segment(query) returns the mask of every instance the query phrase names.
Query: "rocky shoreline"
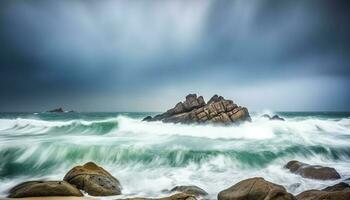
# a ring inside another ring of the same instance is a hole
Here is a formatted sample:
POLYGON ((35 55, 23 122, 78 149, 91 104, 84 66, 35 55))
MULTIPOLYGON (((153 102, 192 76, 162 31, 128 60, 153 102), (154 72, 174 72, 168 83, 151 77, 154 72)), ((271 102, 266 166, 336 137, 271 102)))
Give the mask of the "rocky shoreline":
MULTIPOLYGON (((78 199, 85 199, 84 193, 93 196, 116 196, 122 194, 122 186, 118 179, 101 167, 91 161, 81 166, 75 166, 66 174, 63 180, 55 181, 42 181, 40 180, 23 182, 9 190, 8 198, 19 198, 40 197, 44 199, 49 196, 53 199, 76 199, 71 197, 75 197, 78 199)), ((307 190, 295 196, 287 191, 283 186, 270 182, 261 177, 253 177, 241 181, 226 189, 218 193, 217 200, 311 200, 350 200, 350 186, 343 182, 325 188, 321 190, 307 190)), ((317 180, 334 180, 342 178, 334 168, 308 164, 297 161, 290 161, 283 168, 302 177, 317 180)), ((169 190, 161 192, 169 195, 161 198, 133 197, 120 200, 185 200, 210 199, 206 191, 194 185, 179 185, 169 190)))

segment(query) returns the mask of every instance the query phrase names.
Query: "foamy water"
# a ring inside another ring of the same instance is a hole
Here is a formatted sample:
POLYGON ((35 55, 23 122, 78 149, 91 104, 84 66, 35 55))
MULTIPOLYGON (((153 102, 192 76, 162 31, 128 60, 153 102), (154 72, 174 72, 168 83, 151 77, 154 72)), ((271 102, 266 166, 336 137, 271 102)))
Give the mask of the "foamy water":
MULTIPOLYGON (((148 113, 90 113, 80 114, 76 113, 54 114, 0 114, 0 182, 0 197, 5 196, 9 188, 23 181, 39 179, 48 179, 55 180, 62 179, 66 172, 75 165, 82 164, 89 161, 93 161, 102 166, 119 179, 123 187, 123 196, 139 196, 156 197, 165 195, 161 191, 179 185, 195 184, 209 192, 211 198, 215 199, 218 192, 240 181, 251 177, 260 176, 268 180, 286 187, 289 192, 296 194, 308 189, 318 189, 337 183, 350 177, 350 114, 342 113, 281 113, 287 121, 270 121, 264 118, 260 118, 261 113, 253 115, 253 122, 235 126, 165 124, 161 122, 142 122, 141 119, 148 113), (293 158, 303 162, 335 167, 343 179, 334 181, 322 181, 306 179, 289 172, 282 167, 293 158)), ((105 197, 110 200, 114 197, 105 197)))

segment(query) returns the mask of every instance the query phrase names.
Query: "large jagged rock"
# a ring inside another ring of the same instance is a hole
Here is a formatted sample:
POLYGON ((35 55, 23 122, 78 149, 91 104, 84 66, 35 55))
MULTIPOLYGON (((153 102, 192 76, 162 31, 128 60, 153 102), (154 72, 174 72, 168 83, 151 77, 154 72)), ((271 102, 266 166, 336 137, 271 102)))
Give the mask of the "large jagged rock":
POLYGON ((196 200, 196 197, 193 195, 185 193, 179 193, 172 195, 168 197, 157 198, 153 198, 137 197, 121 199, 116 199, 119 200, 196 200))
POLYGON ((83 194, 74 186, 64 181, 27 181, 29 182, 24 182, 12 188, 9 192, 8 198, 12 198, 35 197, 57 196, 83 196, 83 194))
POLYGON ((267 181, 259 177, 255 177, 257 178, 252 178, 241 181, 234 185, 229 188, 222 191, 218 194, 218 200, 295 200, 294 196, 286 191, 284 187, 267 181))
POLYGON ((64 180, 84 191, 93 196, 104 196, 117 195, 121 194, 121 186, 118 180, 105 170, 101 167, 97 166, 94 162, 89 162, 81 166, 77 166, 72 169, 65 175, 64 180))
POLYGON ((225 124, 238 123, 244 121, 251 121, 251 119, 247 108, 238 106, 232 102, 234 101, 224 99, 222 96, 214 95, 206 104, 202 96, 197 97, 197 94, 188 94, 184 102, 180 102, 176 104, 174 108, 170 109, 164 113, 157 115, 153 118, 149 116, 143 119, 143 121, 159 121, 175 123, 183 123, 187 124, 192 123, 218 123, 225 124))
POLYGON ((290 161, 290 163, 289 161, 285 167, 291 171, 293 173, 300 175, 305 178, 315 179, 322 180, 332 180, 339 179, 341 178, 338 172, 333 168, 320 166, 318 165, 311 165, 294 160, 290 161))
POLYGON ((343 182, 340 183, 333 186, 328 187, 322 190, 311 190, 305 191, 296 196, 297 200, 349 200, 350 198, 350 189, 349 185, 343 182))

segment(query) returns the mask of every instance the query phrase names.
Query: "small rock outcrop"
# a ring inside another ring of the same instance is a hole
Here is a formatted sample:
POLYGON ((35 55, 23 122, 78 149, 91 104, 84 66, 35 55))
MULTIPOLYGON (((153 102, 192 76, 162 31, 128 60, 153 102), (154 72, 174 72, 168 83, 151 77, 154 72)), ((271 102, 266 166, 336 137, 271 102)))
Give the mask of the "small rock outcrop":
POLYGON ((179 193, 172 195, 168 197, 157 198, 153 198, 137 197, 121 199, 116 199, 119 200, 196 200, 196 197, 193 195, 185 193, 179 193))
POLYGON ((197 197, 206 196, 209 194, 206 191, 199 187, 194 185, 189 185, 187 186, 177 186, 171 189, 170 192, 180 192, 193 195, 197 197))
POLYGON ((61 108, 57 108, 52 110, 47 111, 47 112, 56 113, 63 113, 64 112, 63 108, 59 107, 61 108))
POLYGON ((197 97, 197 94, 188 94, 184 102, 180 102, 176 104, 174 108, 170 109, 164 113, 157 115, 154 117, 149 116, 143 119, 143 121, 158 121, 176 123, 183 123, 187 124, 194 123, 214 123, 227 124, 238 123, 244 121, 251 121, 251 119, 247 108, 236 105, 232 100, 225 100, 222 96, 214 95, 206 104, 202 96, 197 97))
POLYGON ((64 180, 84 191, 93 196, 104 196, 117 195, 121 194, 121 186, 118 180, 105 170, 101 167, 92 162, 88 162, 82 166, 77 166, 72 169, 65 175, 64 180))
POLYGON ((267 114, 263 114, 265 115, 262 115, 262 117, 267 118, 270 120, 274 120, 285 121, 285 119, 277 115, 275 115, 271 117, 271 116, 267 114))
POLYGON ((343 182, 332 186, 328 187, 322 190, 311 190, 305 191, 296 196, 297 200, 349 200, 350 198, 350 189, 349 185, 343 182))
POLYGON ((333 180, 341 178, 338 172, 333 168, 329 167, 325 167, 317 165, 311 165, 294 160, 289 162, 288 162, 285 168, 289 169, 291 172, 300 175, 305 178, 315 179, 322 180, 333 180))
POLYGON ((29 182, 24 182, 12 188, 9 192, 8 198, 12 198, 35 197, 56 196, 83 196, 83 194, 74 186, 64 181, 27 181, 29 182))
POLYGON ((255 199, 268 200, 295 200, 295 198, 292 194, 288 193, 284 187, 267 181, 259 177, 255 177, 257 178, 252 178, 241 181, 234 185, 229 188, 222 191, 218 194, 218 200, 251 200, 255 199))

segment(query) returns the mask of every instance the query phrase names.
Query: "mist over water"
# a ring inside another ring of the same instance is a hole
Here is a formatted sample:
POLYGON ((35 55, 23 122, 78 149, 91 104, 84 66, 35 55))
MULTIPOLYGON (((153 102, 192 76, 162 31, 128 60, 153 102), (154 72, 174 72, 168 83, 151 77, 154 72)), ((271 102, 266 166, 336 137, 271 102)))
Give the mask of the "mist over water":
POLYGON ((161 122, 142 122, 141 119, 151 113, 66 113, 62 114, 44 113, 1 113, 0 118, 0 197, 6 195, 9 188, 23 181, 41 179, 59 180, 63 178, 66 172, 75 165, 80 165, 89 161, 93 161, 105 168, 121 181, 123 196, 143 196, 152 197, 163 196, 162 190, 171 188, 177 185, 196 185, 209 192, 211 198, 215 198, 218 192, 244 179, 261 176, 267 180, 284 186, 290 193, 297 194, 308 189, 319 189, 350 178, 350 113, 279 113, 287 121, 272 121, 259 117, 264 113, 256 113, 252 115, 253 122, 235 126, 165 124, 161 122), (306 179, 288 172, 283 166, 292 159, 336 168, 342 178, 335 181, 322 181, 306 179))

